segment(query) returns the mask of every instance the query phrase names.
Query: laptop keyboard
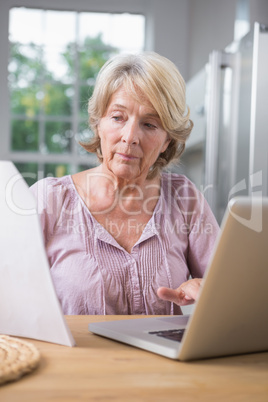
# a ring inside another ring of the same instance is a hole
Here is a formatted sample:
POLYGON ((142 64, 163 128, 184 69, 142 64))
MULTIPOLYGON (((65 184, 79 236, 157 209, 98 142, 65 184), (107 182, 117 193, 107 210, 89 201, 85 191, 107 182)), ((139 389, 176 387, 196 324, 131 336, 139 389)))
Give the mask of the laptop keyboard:
POLYGON ((181 342, 185 329, 175 329, 171 330, 157 331, 149 332, 149 334, 150 334, 165 338, 171 340, 179 342, 181 342))

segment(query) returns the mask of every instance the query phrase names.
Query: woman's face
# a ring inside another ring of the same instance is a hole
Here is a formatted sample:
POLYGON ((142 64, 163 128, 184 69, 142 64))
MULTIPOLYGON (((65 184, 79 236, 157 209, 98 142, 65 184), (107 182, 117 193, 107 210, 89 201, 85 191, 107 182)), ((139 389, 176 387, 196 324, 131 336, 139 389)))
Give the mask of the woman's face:
POLYGON ((103 167, 118 178, 131 181, 141 178, 146 179, 150 168, 158 158, 159 154, 165 151, 169 143, 168 135, 162 126, 159 117, 149 101, 144 100, 141 104, 136 100, 122 87, 112 95, 105 114, 101 119, 98 128, 98 133, 101 140, 101 147, 103 158, 103 167))

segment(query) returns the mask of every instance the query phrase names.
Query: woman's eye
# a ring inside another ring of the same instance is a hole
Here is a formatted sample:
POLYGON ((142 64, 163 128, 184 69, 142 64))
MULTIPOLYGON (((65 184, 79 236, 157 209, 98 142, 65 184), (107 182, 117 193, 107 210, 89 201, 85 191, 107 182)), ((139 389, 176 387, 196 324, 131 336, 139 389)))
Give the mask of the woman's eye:
POLYGON ((124 118, 123 117, 119 115, 120 116, 114 115, 116 116, 112 116, 112 120, 116 121, 120 121, 124 118))
POLYGON ((150 123, 146 123, 144 124, 147 128, 151 129, 155 129, 158 128, 154 125, 150 123))

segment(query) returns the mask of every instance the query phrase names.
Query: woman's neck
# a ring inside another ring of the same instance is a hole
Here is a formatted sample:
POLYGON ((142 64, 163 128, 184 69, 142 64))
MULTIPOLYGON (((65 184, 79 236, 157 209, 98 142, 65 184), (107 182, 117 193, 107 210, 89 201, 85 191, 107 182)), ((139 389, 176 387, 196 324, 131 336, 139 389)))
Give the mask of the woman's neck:
POLYGON ((126 214, 139 214, 140 211, 147 214, 152 214, 159 197, 161 180, 159 176, 151 180, 143 180, 139 179, 135 181, 129 181, 118 178, 108 173, 104 173, 100 166, 73 176, 76 187, 78 191, 92 212, 105 213, 114 209, 126 214))

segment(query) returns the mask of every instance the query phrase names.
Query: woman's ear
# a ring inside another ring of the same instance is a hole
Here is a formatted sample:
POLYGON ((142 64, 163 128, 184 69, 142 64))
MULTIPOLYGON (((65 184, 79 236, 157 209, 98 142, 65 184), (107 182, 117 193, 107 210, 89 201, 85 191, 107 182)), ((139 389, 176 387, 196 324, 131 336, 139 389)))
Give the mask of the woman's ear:
POLYGON ((171 141, 171 137, 170 139, 168 135, 166 139, 166 140, 163 145, 160 153, 161 153, 165 152, 169 145, 171 141))

